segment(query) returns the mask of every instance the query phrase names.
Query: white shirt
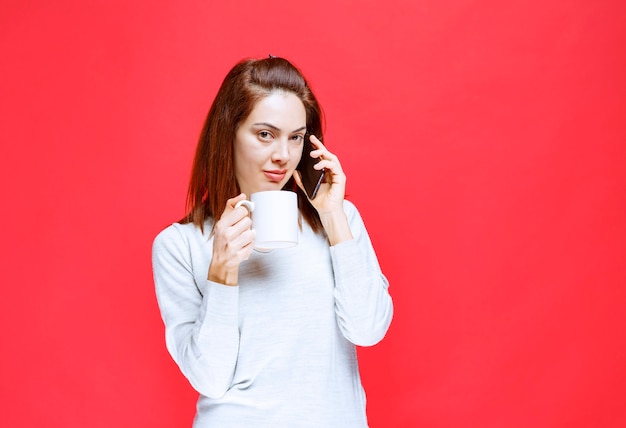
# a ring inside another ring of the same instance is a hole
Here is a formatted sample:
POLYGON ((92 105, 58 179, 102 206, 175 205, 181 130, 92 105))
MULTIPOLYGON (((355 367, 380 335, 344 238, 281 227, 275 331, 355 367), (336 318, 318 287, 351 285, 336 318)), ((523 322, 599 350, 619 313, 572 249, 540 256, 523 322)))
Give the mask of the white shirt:
POLYGON ((157 297, 166 329, 167 349, 193 387, 200 393, 194 427, 318 427, 357 428, 366 427, 365 398, 359 375, 355 345, 371 346, 383 338, 391 321, 393 309, 387 281, 383 275, 361 218, 354 205, 346 201, 344 205, 354 239, 331 247, 323 236, 314 234, 308 224, 303 224, 297 247, 262 253, 256 251, 240 265, 238 286, 227 286, 206 280, 214 243, 210 234, 213 224, 210 220, 205 223, 205 234, 192 224, 172 224, 158 235, 153 245, 153 266, 157 297))

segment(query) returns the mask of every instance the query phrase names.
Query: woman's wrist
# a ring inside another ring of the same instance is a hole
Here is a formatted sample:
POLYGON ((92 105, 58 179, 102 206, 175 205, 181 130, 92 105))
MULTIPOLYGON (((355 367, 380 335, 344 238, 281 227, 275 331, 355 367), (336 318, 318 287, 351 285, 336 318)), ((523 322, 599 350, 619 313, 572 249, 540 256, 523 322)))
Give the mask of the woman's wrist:
POLYGON ((352 240, 353 238, 347 218, 344 211, 340 210, 322 214, 320 214, 320 219, 330 243, 331 247, 332 246, 344 241, 352 240))
POLYGON ((238 269, 233 270, 225 267, 224 266, 220 267, 212 262, 209 268, 207 278, 210 281, 218 283, 229 286, 234 286, 238 285, 238 269))

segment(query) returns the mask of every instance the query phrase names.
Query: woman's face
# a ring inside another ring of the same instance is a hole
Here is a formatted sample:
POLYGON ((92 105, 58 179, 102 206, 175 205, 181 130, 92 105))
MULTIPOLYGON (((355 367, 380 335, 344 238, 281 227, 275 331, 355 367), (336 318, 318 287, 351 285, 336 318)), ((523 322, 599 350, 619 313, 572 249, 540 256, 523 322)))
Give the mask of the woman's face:
POLYGON ((236 131, 234 146, 234 161, 236 178, 241 191, 248 196, 256 192, 270 190, 280 190, 292 176, 302 156, 304 138, 306 131, 306 114, 304 106, 300 99, 293 93, 276 91, 259 101, 248 116, 236 131))

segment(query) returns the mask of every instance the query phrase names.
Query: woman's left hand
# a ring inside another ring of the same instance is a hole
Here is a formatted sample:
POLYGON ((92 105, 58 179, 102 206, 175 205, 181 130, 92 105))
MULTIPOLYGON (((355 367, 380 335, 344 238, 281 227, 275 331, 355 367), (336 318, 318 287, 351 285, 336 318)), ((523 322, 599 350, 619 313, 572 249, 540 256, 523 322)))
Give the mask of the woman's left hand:
MULTIPOLYGON (((336 212, 343 212, 343 202, 345 195, 346 177, 343 171, 340 163, 338 157, 326 149, 322 142, 315 136, 311 135, 310 140, 315 149, 309 153, 303 153, 302 156, 310 156, 319 160, 313 167, 318 170, 325 169, 325 176, 314 199, 309 199, 321 217, 336 212)), ((295 176, 296 183, 303 191, 304 189, 298 172, 295 176)))
MULTIPOLYGON (((309 156, 320 159, 314 166, 315 169, 326 169, 325 178, 319 189, 315 198, 309 201, 317 211, 328 238, 330 244, 335 245, 343 241, 354 239, 353 238, 343 207, 345 193, 346 177, 337 156, 327 150, 320 140, 316 136, 311 136, 310 139, 315 148, 311 153, 303 153, 303 156, 309 156)), ((298 171, 294 176, 297 184, 305 193, 298 171)))

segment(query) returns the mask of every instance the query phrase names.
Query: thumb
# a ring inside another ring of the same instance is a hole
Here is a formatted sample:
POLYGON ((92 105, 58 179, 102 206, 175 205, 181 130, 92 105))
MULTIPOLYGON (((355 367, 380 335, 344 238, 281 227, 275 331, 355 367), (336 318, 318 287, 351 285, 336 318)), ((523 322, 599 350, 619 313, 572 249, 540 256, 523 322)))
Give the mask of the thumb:
POLYGON ((247 198, 246 194, 242 193, 241 194, 237 196, 232 198, 227 201, 224 213, 228 213, 232 212, 235 208, 236 204, 241 201, 246 200, 247 198))
POLYGON ((302 182, 301 175, 300 171, 296 170, 293 175, 295 181, 297 185, 307 197, 309 200, 310 201, 306 190, 302 182))

